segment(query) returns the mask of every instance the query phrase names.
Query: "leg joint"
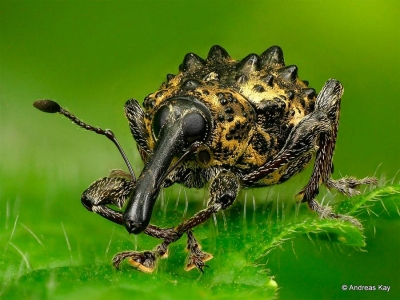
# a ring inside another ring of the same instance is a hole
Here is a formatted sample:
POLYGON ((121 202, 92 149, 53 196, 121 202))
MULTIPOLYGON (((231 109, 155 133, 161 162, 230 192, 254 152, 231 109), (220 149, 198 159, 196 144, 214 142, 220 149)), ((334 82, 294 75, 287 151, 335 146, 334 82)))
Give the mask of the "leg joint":
POLYGON ((210 207, 215 207, 217 211, 221 209, 225 209, 232 205, 236 198, 238 193, 240 184, 236 176, 230 172, 224 171, 219 173, 217 177, 212 181, 210 188, 210 199, 207 205, 210 207))

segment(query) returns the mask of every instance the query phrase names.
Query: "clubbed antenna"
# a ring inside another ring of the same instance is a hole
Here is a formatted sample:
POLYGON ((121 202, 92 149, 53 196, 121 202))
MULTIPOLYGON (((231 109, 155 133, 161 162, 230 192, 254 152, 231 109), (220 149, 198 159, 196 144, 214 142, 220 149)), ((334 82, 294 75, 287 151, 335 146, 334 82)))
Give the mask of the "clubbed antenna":
POLYGON ((85 129, 105 136, 109 139, 115 144, 122 156, 128 168, 134 182, 137 181, 131 165, 126 155, 112 131, 108 129, 104 130, 98 127, 94 127, 86 123, 79 119, 74 115, 54 101, 45 99, 46 100, 38 100, 33 103, 33 106, 43 112, 50 113, 59 113, 63 115, 79 126, 85 129))

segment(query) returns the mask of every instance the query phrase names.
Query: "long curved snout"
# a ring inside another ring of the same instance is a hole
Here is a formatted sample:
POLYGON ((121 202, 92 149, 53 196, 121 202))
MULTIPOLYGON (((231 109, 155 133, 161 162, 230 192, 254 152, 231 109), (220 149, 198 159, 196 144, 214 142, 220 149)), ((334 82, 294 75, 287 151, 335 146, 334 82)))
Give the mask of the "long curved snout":
POLYGON ((149 159, 137 181, 133 192, 123 215, 124 225, 129 233, 138 234, 142 232, 148 225, 150 221, 154 205, 160 190, 162 183, 166 176, 173 159, 184 147, 184 141, 182 135, 182 124, 179 120, 171 124, 166 124, 160 134, 154 154, 149 159))
POLYGON ((164 180, 167 176, 174 158, 184 154, 184 149, 189 147, 196 141, 205 141, 208 135, 211 122, 211 116, 209 110, 201 103, 195 99, 182 97, 176 97, 164 102, 155 113, 153 119, 153 133, 157 140, 153 155, 149 159, 137 181, 124 213, 123 217, 124 225, 129 233, 139 234, 146 229, 150 221, 154 205, 164 180))

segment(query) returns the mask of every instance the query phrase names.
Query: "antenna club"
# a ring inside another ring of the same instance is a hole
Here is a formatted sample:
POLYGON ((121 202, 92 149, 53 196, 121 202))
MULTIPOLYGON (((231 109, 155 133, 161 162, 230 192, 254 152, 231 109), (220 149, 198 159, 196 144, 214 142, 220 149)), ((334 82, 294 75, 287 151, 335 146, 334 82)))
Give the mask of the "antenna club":
POLYGON ((33 103, 33 106, 43 112, 50 113, 57 113, 61 111, 61 106, 57 103, 54 101, 46 99, 42 99, 44 100, 38 100, 33 103))

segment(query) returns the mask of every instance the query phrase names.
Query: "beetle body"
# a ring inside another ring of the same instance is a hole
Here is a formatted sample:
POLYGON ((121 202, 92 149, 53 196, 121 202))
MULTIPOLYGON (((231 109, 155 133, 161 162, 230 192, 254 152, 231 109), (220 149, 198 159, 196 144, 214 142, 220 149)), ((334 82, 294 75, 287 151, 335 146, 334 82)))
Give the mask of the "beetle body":
MULTIPOLYGON (((166 256, 169 244, 177 240, 184 234, 188 236, 187 248, 189 252, 185 270, 197 268, 201 271, 212 255, 202 251, 192 232, 193 228, 209 219, 214 213, 227 208, 234 202, 241 187, 267 186, 282 183, 302 171, 315 156, 315 160, 311 178, 298 196, 323 218, 329 217, 349 221, 356 225, 362 226, 355 218, 336 214, 328 207, 322 207, 315 199, 321 184, 350 196, 360 193, 355 188, 362 184, 375 184, 377 179, 367 177, 360 180, 348 176, 337 180, 330 178, 333 171, 332 159, 337 136, 341 98, 344 87, 336 80, 330 78, 318 95, 306 82, 298 79, 296 66, 285 66, 282 50, 276 46, 271 47, 260 55, 251 54, 239 61, 234 61, 221 46, 213 46, 205 60, 192 53, 186 55, 177 75, 169 74, 158 90, 144 98, 143 109, 135 99, 128 100, 125 105, 125 112, 132 134, 145 165, 137 181, 128 162, 131 174, 115 170, 107 177, 95 181, 82 195, 82 203, 89 210, 125 227, 129 233, 144 233, 164 241, 151 251, 127 251, 119 253, 113 259, 114 266, 118 268, 123 259, 128 259, 131 264, 142 271, 151 272, 155 269, 157 259, 166 256), (209 183, 209 196, 207 207, 179 225, 169 228, 163 228, 150 224, 154 204, 161 189, 177 182, 191 188, 200 188, 209 183), (113 204, 122 210, 116 210, 108 205, 113 204)), ((87 125, 60 107, 45 101, 34 105, 45 112, 60 112, 82 127, 107 136, 117 145, 126 161, 126 157, 113 136, 109 132, 87 125)))
MULTIPOLYGON (((276 155, 284 145, 292 128, 306 115, 313 111, 316 97, 315 90, 307 87, 306 83, 298 79, 296 66, 285 67, 282 52, 279 47, 271 47, 259 57, 252 53, 240 61, 235 61, 220 46, 213 46, 205 60, 192 53, 187 54, 180 68, 181 72, 177 76, 169 75, 167 81, 162 84, 159 90, 146 97, 143 104, 145 131, 139 136, 133 132, 134 138, 140 142, 145 135, 147 143, 138 143, 144 160, 152 153, 157 142, 153 130, 154 115, 170 99, 185 97, 199 102, 209 109, 211 119, 208 139, 192 159, 184 163, 169 176, 170 182, 178 182, 190 187, 201 187, 214 176, 213 168, 221 167, 234 168, 239 176, 254 171, 276 155)), ((282 182, 288 179, 284 171, 280 171, 251 185, 270 185, 282 182)), ((127 112, 128 120, 138 121, 127 112)), ((298 172, 308 163, 304 162, 304 166, 299 166, 298 172)))

